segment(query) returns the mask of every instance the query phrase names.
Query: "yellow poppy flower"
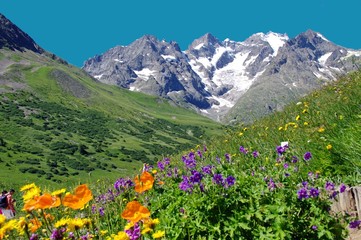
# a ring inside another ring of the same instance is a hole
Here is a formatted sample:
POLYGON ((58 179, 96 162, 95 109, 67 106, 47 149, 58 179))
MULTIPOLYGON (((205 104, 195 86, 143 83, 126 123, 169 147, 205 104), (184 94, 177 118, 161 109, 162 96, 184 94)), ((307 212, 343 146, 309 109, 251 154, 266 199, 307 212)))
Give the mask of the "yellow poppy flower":
POLYGON ((158 230, 158 231, 153 234, 152 235, 152 236, 154 239, 163 238, 161 237, 165 236, 165 231, 158 230))
POLYGON ((123 231, 119 231, 121 232, 117 232, 119 233, 112 238, 115 240, 128 240, 130 239, 128 235, 123 231))

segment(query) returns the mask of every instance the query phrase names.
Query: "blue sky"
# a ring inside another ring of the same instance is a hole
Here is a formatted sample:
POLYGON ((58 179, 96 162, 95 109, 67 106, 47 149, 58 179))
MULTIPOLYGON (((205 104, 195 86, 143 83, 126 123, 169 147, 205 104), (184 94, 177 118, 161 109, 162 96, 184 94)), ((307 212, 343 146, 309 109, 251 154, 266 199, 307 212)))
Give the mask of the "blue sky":
POLYGON ((194 0, 173 1, 159 0, 140 0, 136 1, 120 0, 56 0, 0 0, 0 12, 33 38, 40 46, 66 60, 73 65, 82 66, 84 61, 117 45, 128 45, 135 40, 146 34, 155 35, 159 40, 176 41, 184 51, 192 41, 209 32, 220 40, 227 38, 236 41, 243 41, 254 33, 271 31, 279 33, 287 33, 290 38, 309 29, 319 32, 332 42, 348 48, 361 49, 360 17, 361 0, 347 0, 343 1, 329 0, 304 0, 300 1, 280 0, 256 0, 250 1, 232 0, 214 1, 194 0))

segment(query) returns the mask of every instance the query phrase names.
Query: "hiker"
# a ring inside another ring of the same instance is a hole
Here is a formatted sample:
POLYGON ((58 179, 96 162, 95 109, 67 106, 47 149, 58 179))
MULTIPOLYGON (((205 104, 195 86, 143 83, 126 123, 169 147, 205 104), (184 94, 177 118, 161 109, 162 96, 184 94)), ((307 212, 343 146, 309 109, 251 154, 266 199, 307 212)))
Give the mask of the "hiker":
POLYGON ((2 214, 2 209, 6 209, 7 205, 7 191, 5 190, 3 190, 0 197, 0 214, 2 214))
POLYGON ((10 189, 9 193, 5 193, 3 192, 4 194, 1 197, 0 202, 1 206, 1 211, 4 216, 8 219, 14 218, 15 216, 16 211, 15 210, 14 203, 15 201, 12 196, 15 192, 15 190, 14 189, 10 189), (5 198, 7 200, 2 200, 5 198))

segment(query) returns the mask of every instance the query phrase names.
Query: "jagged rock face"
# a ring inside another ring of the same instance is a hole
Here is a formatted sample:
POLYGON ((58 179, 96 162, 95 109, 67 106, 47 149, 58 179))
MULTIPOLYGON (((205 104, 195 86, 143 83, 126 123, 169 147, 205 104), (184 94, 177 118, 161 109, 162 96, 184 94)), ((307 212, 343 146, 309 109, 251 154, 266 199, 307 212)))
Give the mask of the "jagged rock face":
POLYGON ((277 53, 278 49, 287 41, 288 37, 284 35, 272 33, 266 34, 261 33, 253 35, 243 42, 237 42, 227 39, 223 41, 219 41, 214 37, 208 34, 194 41, 185 52, 190 60, 189 62, 193 69, 202 78, 207 90, 213 95, 208 98, 214 101, 211 108, 202 110, 203 113, 217 120, 228 112, 228 111, 237 101, 240 96, 249 89, 252 83, 264 70, 271 60, 277 53))
POLYGON ((0 49, 6 47, 10 49, 10 50, 14 50, 23 51, 27 49, 37 53, 43 53, 44 51, 41 47, 36 44, 32 38, 21 30, 4 16, 5 15, 0 14, 0 49))
POLYGON ((145 36, 137 40, 128 46, 118 46, 111 49, 102 55, 92 58, 86 61, 83 69, 102 82, 116 85, 133 90, 164 97, 180 105, 192 108, 216 120, 231 121, 248 121, 252 118, 245 116, 244 112, 259 112, 263 115, 282 108, 287 103, 318 87, 325 82, 336 79, 340 75, 352 70, 356 69, 355 60, 359 61, 361 52, 348 49, 338 46, 329 41, 320 34, 309 30, 291 39, 285 34, 269 33, 258 33, 251 36, 243 42, 232 41, 228 39, 221 41, 209 33, 193 41, 187 50, 182 52, 176 42, 159 41, 153 36, 145 36))
POLYGON ((191 107, 198 106, 202 108, 208 108, 211 106, 210 102, 206 97, 210 95, 206 90, 199 76, 194 72, 189 64, 185 55, 180 49, 177 43, 171 42, 159 41, 153 36, 147 35, 137 40, 127 47, 118 46, 109 50, 101 56, 97 56, 86 61, 83 69, 102 82, 110 84, 114 84, 134 91, 138 91, 167 98, 175 102, 191 107))

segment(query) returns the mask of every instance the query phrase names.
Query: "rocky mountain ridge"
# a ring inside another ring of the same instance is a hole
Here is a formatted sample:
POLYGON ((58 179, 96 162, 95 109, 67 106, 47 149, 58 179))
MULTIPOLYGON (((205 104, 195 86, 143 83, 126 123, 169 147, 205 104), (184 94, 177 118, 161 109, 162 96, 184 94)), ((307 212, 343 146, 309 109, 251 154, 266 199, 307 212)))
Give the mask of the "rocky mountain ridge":
POLYGON ((37 53, 43 53, 44 51, 29 35, 25 33, 21 30, 4 16, 0 12, 0 49, 4 47, 6 47, 12 50, 24 51, 25 49, 30 50, 37 53))
POLYGON ((83 69, 101 82, 112 84, 131 90, 164 97, 180 105, 194 109, 203 114, 216 120, 230 121, 250 121, 250 117, 245 116, 245 110, 254 112, 259 111, 264 115, 271 111, 282 109, 284 105, 328 81, 335 80, 338 76, 358 68, 356 62, 360 61, 361 51, 344 48, 333 43, 319 33, 309 30, 290 39, 286 34, 272 33, 256 33, 241 43, 227 39, 220 41, 209 33, 193 41, 187 50, 182 51, 175 41, 167 42, 150 35, 146 35, 127 46, 117 46, 102 54, 89 59, 85 62, 83 69), (258 89, 257 97, 261 94, 262 101, 258 101, 248 94, 253 89, 258 89), (285 89, 284 95, 272 94, 272 88, 285 89))

